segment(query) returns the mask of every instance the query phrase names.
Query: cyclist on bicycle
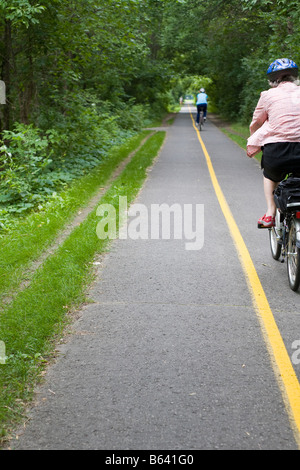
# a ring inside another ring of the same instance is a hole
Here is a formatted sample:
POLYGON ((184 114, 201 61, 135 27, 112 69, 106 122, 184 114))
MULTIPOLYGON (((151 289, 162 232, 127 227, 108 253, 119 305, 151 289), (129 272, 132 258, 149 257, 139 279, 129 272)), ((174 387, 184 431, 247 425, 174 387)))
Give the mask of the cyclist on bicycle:
POLYGON ((206 120, 207 110, 207 103, 208 97, 206 93, 204 88, 200 88, 199 93, 197 95, 196 107, 197 105, 197 114, 196 123, 199 124, 200 112, 202 108, 203 110, 203 115, 204 121, 206 120))
POLYGON ((263 152, 261 165, 264 177, 264 192, 267 204, 267 213, 258 220, 258 228, 269 228, 275 225, 275 217, 276 209, 273 194, 280 181, 284 180, 288 173, 300 173, 300 88, 297 84, 298 70, 296 63, 289 59, 278 59, 271 63, 267 71, 267 75, 271 88, 267 91, 262 92, 254 113, 250 128, 250 136, 247 143, 247 155, 251 158, 262 150, 263 152))

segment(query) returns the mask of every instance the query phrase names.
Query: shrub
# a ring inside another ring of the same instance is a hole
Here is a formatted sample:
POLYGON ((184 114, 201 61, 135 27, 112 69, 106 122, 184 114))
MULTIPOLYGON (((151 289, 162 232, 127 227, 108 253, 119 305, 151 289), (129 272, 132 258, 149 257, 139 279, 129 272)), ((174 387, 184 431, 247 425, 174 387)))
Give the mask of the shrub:
POLYGON ((13 131, 4 131, 0 143, 0 207, 5 211, 19 213, 33 207, 41 198, 38 193, 48 191, 46 175, 52 162, 50 145, 58 138, 54 131, 48 131, 46 135, 41 135, 40 130, 31 125, 15 124, 13 131))

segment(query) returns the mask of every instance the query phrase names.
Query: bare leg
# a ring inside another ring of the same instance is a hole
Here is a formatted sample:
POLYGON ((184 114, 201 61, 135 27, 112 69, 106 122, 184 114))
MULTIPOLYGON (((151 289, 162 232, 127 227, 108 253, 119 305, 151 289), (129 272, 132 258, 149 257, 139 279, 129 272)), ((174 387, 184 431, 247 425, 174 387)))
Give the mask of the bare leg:
POLYGON ((270 216, 274 217, 276 212, 276 204, 275 206, 273 191, 277 188, 278 184, 278 183, 272 181, 264 177, 264 191, 267 204, 267 208, 266 217, 270 216))

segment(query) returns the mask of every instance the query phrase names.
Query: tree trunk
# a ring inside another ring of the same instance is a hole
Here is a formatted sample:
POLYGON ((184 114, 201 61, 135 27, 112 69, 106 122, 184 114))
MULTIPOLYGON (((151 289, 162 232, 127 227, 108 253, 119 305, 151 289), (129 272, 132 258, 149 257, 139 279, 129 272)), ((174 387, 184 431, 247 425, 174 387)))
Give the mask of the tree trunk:
POLYGON ((33 103, 35 92, 34 69, 32 54, 32 40, 31 35, 29 30, 28 32, 28 50, 27 55, 28 73, 25 81, 26 85, 23 90, 19 92, 20 112, 20 118, 21 122, 25 124, 29 124, 29 119, 30 113, 33 103))
POLYGON ((6 105, 2 106, 4 107, 3 113, 3 117, 1 125, 1 130, 10 129, 10 109, 11 105, 10 98, 10 89, 11 71, 12 49, 12 44, 11 21, 9 20, 5 20, 4 41, 4 56, 2 64, 2 69, 1 73, 2 75, 2 79, 5 83, 6 87, 6 105))

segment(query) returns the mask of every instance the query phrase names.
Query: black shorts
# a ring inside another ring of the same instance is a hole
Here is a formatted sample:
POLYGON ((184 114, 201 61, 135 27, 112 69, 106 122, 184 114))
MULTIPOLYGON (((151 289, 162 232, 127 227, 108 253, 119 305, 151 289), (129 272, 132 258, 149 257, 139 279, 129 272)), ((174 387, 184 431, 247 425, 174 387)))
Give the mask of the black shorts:
POLYGON ((262 148, 263 152, 261 166, 265 177, 275 182, 280 182, 285 178, 287 174, 292 173, 300 175, 300 142, 282 142, 278 143, 273 143, 267 144, 262 148))

